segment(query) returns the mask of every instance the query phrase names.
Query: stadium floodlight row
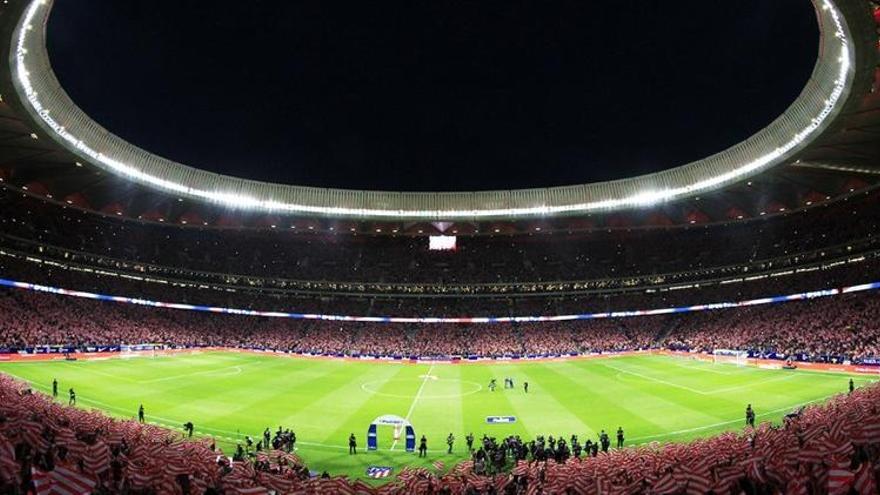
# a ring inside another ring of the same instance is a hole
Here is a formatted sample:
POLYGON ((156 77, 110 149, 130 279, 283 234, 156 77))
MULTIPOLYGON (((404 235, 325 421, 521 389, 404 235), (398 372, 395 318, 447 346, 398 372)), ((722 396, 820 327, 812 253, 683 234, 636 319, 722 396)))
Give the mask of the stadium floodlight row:
POLYGON ((124 178, 162 192, 236 209, 346 218, 404 219, 408 220, 509 219, 611 211, 644 206, 690 197, 738 182, 779 165, 796 161, 797 154, 818 139, 850 102, 856 75, 866 71, 860 61, 876 58, 860 53, 874 50, 874 41, 853 26, 867 16, 863 0, 813 0, 821 33, 818 59, 811 78, 795 102, 777 119, 747 140, 705 159, 657 173, 614 181, 549 188, 497 191, 423 193, 329 189, 267 183, 215 174, 157 156, 113 135, 85 114, 67 95, 53 73, 47 52, 45 27, 52 8, 53 0, 31 0, 23 9, 13 33, 9 63, 17 96, 33 120, 59 144, 85 161, 124 178))
POLYGON ((678 307, 565 315, 543 316, 467 317, 410 317, 388 316, 359 316, 297 313, 278 311, 264 311, 157 301, 132 297, 100 294, 86 291, 74 290, 0 278, 0 287, 6 287, 80 298, 151 307, 233 315, 310 320, 383 323, 461 324, 554 322, 580 320, 625 318, 699 312, 714 310, 766 305, 828 297, 880 289, 880 282, 867 283, 841 288, 832 288, 792 294, 766 297, 736 302, 720 302, 678 307))

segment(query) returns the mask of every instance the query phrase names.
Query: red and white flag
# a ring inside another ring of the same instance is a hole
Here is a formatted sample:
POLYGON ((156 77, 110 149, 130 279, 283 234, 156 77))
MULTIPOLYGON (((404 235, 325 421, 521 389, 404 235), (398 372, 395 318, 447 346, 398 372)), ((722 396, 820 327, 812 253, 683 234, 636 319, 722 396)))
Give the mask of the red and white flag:
POLYGON ((84 474, 76 472, 63 466, 57 466, 49 474, 53 481, 53 485, 51 493, 62 495, 87 495, 91 494, 96 485, 96 482, 84 474))
POLYGON ((109 448, 103 441, 98 440, 95 444, 88 446, 83 457, 85 469, 95 475, 100 475, 101 473, 110 469, 111 455, 109 448))
POLYGON ((240 495, 268 495, 268 492, 266 488, 257 486, 259 487, 238 487, 234 488, 235 492, 240 495))
POLYGON ((850 461, 846 459, 840 459, 833 462, 828 472, 827 486, 829 495, 842 495, 848 493, 850 487, 853 483, 854 479, 854 474, 850 468, 850 461))
POLYGON ((877 486, 873 466, 871 462, 863 462, 855 474, 853 486, 859 495, 867 495, 877 493, 877 486))
POLYGON ((33 468, 31 470, 32 483, 36 495, 49 495, 54 483, 49 473, 33 468))

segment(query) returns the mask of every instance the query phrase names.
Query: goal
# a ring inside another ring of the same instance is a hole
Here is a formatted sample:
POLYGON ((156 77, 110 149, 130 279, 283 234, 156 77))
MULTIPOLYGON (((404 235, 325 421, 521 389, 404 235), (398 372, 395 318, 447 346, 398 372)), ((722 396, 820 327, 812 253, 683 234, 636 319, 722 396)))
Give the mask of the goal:
POLYGON ((153 344, 141 344, 137 345, 120 345, 120 358, 129 359, 139 357, 151 357, 155 358, 157 355, 157 350, 161 349, 161 345, 153 344))
POLYGON ((137 357, 138 355, 134 346, 126 345, 122 345, 120 348, 120 352, 119 356, 123 359, 129 359, 137 357))
POLYGON ((746 366, 748 363, 748 351, 743 351, 727 349, 717 349, 713 351, 714 364, 734 364, 738 366, 746 366))

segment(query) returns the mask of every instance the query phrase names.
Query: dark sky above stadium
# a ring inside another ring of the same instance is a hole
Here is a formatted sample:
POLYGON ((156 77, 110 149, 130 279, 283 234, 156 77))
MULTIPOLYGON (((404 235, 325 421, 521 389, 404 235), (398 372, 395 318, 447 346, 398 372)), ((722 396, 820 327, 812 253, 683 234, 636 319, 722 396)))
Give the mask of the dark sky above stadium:
POLYGON ((49 25, 49 50, 59 78, 76 103, 105 127, 144 148, 177 161, 229 175, 304 185, 397 190, 463 190, 546 186, 614 179, 676 166, 717 152, 759 130, 785 110, 803 88, 815 62, 818 38, 815 14, 807 0, 625 0, 605 2, 496 0, 343 2, 336 1, 58 0, 49 25))

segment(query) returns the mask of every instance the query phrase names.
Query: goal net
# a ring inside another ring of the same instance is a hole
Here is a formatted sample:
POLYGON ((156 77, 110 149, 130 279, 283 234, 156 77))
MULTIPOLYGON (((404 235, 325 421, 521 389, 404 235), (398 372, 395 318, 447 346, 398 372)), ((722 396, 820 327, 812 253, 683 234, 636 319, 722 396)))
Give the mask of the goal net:
POLYGON ((748 363, 748 351, 743 351, 727 349, 717 349, 713 351, 714 364, 734 364, 738 366, 746 366, 748 363))
POLYGON ((120 345, 120 358, 127 359, 138 357, 157 357, 157 350, 161 350, 163 346, 160 344, 139 344, 135 345, 120 345))
POLYGON ((132 358, 137 357, 136 347, 128 345, 123 345, 120 349, 120 357, 124 359, 128 359, 132 358))

